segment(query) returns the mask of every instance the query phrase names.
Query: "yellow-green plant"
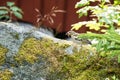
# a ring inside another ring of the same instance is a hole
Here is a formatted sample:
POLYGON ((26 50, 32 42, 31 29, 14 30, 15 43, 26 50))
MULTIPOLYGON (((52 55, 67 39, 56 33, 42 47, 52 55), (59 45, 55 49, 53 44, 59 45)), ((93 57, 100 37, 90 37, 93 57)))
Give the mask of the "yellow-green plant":
POLYGON ((83 16, 87 16, 89 11, 90 13, 91 11, 91 13, 90 17, 93 18, 89 21, 78 22, 78 23, 71 25, 75 27, 71 28, 77 30, 80 28, 84 25, 87 25, 85 26, 90 28, 88 29, 92 29, 97 31, 101 29, 101 32, 106 31, 100 28, 103 27, 111 29, 113 28, 114 24, 118 24, 116 25, 120 26, 120 17, 119 19, 120 13, 120 7, 119 5, 113 6, 115 5, 111 4, 109 0, 100 0, 98 1, 101 3, 95 6, 90 6, 90 2, 95 2, 99 0, 82 0, 80 2, 77 2, 76 6, 75 4, 75 8, 81 8, 76 12, 79 14, 79 18, 83 16))
POLYGON ((115 32, 116 28, 120 26, 120 6, 116 3, 120 2, 120 1, 116 1, 116 0, 113 2, 116 4, 112 4, 109 0, 81 0, 75 5, 75 8, 80 8, 77 12, 79 15, 79 17, 86 16, 87 16, 89 11, 91 14, 90 16, 92 19, 88 21, 79 22, 75 24, 71 25, 73 26, 72 29, 73 31, 73 29, 77 30, 83 26, 84 25, 90 29, 91 30, 100 31, 98 32, 102 32, 105 34, 102 34, 91 32, 86 33, 82 34, 79 35, 78 38, 82 38, 95 39, 98 41, 98 44, 95 45, 97 49, 98 52, 101 53, 102 56, 105 56, 110 55, 118 57, 118 62, 120 62, 120 37, 119 33, 115 32), (90 6, 91 1, 92 3, 96 2, 97 1, 98 4, 95 6, 90 6))
POLYGON ((0 19, 1 19, 5 18, 6 20, 11 21, 13 20, 13 15, 17 18, 22 19, 22 16, 23 12, 19 7, 15 6, 15 3, 13 2, 8 2, 7 1, 6 6, 0 6, 0 19))
POLYGON ((118 0, 114 0, 114 5, 120 5, 120 1, 118 0))

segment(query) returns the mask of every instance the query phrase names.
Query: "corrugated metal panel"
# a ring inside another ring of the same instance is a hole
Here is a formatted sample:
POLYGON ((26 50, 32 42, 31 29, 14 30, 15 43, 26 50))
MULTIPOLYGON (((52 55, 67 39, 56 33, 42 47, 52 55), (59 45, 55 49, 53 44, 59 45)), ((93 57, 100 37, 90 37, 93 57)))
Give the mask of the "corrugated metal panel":
MULTIPOLYGON (((59 32, 66 32, 71 29, 71 24, 78 22, 78 21, 87 20, 87 17, 83 17, 80 19, 78 19, 78 14, 77 16, 76 11, 74 7, 77 1, 80 1, 78 0, 0 0, 0 5, 3 5, 4 3, 4 6, 7 1, 12 1, 16 2, 17 5, 21 8, 22 8, 22 9, 24 13, 23 17, 23 21, 26 21, 34 24, 37 25, 36 21, 36 17, 37 13, 35 12, 35 8, 39 9, 43 15, 44 14, 45 14, 49 12, 53 6, 57 6, 58 8, 66 11, 66 13, 57 13, 57 15, 54 19, 55 23, 52 25, 51 25, 46 22, 44 23, 45 25, 54 29, 59 32)), ((81 32, 85 32, 87 29, 88 28, 83 28, 79 31, 81 32)))

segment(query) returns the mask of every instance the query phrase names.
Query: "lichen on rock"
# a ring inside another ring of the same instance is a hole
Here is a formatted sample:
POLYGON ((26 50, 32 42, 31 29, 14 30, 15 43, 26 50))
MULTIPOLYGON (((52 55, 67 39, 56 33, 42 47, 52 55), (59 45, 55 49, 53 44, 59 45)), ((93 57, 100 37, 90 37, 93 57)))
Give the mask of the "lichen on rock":
POLYGON ((2 71, 0 71, 0 80, 11 80, 13 73, 7 69, 6 69, 2 71))
POLYGON ((5 62, 6 56, 6 54, 8 50, 5 48, 1 46, 0 47, 0 65, 1 65, 5 62))

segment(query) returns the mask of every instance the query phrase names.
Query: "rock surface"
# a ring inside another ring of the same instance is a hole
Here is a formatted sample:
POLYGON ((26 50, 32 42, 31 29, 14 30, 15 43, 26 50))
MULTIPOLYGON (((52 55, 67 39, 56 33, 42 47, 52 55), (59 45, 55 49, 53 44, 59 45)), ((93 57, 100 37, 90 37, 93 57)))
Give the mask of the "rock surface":
POLYGON ((79 45, 74 43, 70 41, 62 40, 54 38, 51 34, 51 36, 48 35, 49 33, 46 34, 38 29, 35 28, 29 25, 27 26, 21 25, 17 25, 10 23, 8 23, 0 22, 0 80, 115 80, 120 79, 120 64, 118 64, 116 58, 111 58, 103 57, 99 56, 99 53, 96 53, 96 49, 94 47, 90 46, 82 46, 79 51, 78 49, 79 45))
POLYGON ((72 42, 67 42, 67 41, 54 38, 53 37, 51 33, 49 32, 48 31, 46 35, 42 28, 41 30, 40 28, 40 30, 36 28, 31 26, 32 25, 27 25, 25 24, 19 25, 11 23, 0 22, 0 45, 1 45, 0 49, 1 49, 0 51, 2 51, 4 52, 0 52, 0 53, 4 55, 0 55, 5 58, 0 58, 1 59, 4 59, 0 61, 0 63, 3 65, 0 65, 0 70, 4 70, 9 69, 7 70, 14 73, 14 77, 11 79, 16 80, 20 80, 29 79, 30 76, 31 78, 31 80, 44 80, 45 75, 48 74, 46 70, 48 70, 43 68, 45 67, 43 67, 45 62, 44 61, 39 63, 35 63, 34 65, 29 65, 31 66, 27 65, 23 66, 23 65, 18 67, 14 67, 10 66, 14 64, 16 66, 17 66, 16 62, 14 58, 18 53, 21 46, 24 40, 27 38, 33 37, 39 40, 39 39, 46 38, 50 40, 52 40, 56 43, 60 43, 62 44, 66 43, 67 44, 72 42), (31 69, 34 68, 39 68, 42 67, 42 69, 39 69, 39 73, 33 73, 31 69), (36 76, 38 74, 42 76, 36 77, 36 76), (24 74, 25 78, 24 77, 20 77, 24 74), (8 49, 4 51, 3 51, 4 50, 3 48, 8 49), (43 65, 41 65, 42 63, 43 65), (48 35, 49 34, 51 35, 48 35))

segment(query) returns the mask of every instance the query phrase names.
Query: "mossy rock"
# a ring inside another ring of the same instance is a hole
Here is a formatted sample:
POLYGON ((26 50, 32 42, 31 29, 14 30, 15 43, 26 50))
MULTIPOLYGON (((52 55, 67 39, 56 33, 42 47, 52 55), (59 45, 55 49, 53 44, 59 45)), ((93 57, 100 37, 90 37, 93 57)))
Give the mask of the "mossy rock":
MULTIPOLYGON (((3 34, 3 40, 4 42, 8 42, 7 44, 0 44, 6 46, 8 49, 7 49, 2 46, 0 46, 0 80, 19 80, 17 79, 26 80, 40 80, 42 76, 45 80, 106 80, 104 79, 112 80, 116 80, 112 78, 114 77, 114 76, 119 79, 120 79, 120 65, 117 61, 117 58, 111 58, 105 57, 107 56, 102 57, 97 53, 95 48, 91 46, 83 45, 81 49, 79 50, 76 48, 78 47, 76 44, 74 48, 73 45, 69 44, 64 44, 67 42, 58 42, 64 40, 53 39, 53 40, 48 37, 45 35, 39 33, 34 30, 35 31, 31 32, 32 28, 30 30, 30 34, 28 29, 27 31, 26 28, 22 28, 18 27, 17 26, 15 30, 13 30, 14 28, 12 26, 16 26, 12 24, 11 29, 6 26, 2 26, 3 28, 2 32, 7 34, 4 34, 9 36, 5 37, 5 39, 3 34), (73 48, 73 52, 72 54, 66 53, 65 49, 72 46, 73 48), (18 33, 22 34, 20 37, 20 34, 18 39, 18 33), (16 39, 9 40, 9 38, 14 38, 16 39), (23 33, 21 33, 21 30, 24 30, 23 33), (9 49, 9 51, 7 55, 6 54, 8 50, 9 49), (10 30, 11 35, 8 33, 10 30), (8 40, 9 41, 4 41, 4 39, 8 40), (15 45, 13 46, 11 48, 11 45, 15 45), (16 47, 16 50, 13 49, 16 47), (21 37, 21 41, 19 40, 21 37), (14 31, 15 33, 15 35, 14 36, 14 31), (20 30, 20 31, 18 30, 19 28, 20 30), (5 32, 4 30, 5 27, 5 32), (31 35, 31 39, 30 37, 31 35), (36 39, 35 37, 36 35, 36 39), (19 47, 19 51, 18 49, 19 47)), ((11 24, 6 24, 9 25, 11 24)))
MULTIPOLYGON (((33 64, 38 61, 39 61, 40 56, 44 57, 43 58, 49 62, 50 66, 49 65, 50 72, 48 76, 48 80, 58 80, 56 79, 65 80, 103 80, 106 78, 110 78, 110 80, 112 76, 115 75, 119 78, 120 78, 120 70, 119 66, 120 66, 117 62, 117 60, 105 57, 100 57, 98 53, 96 53, 94 48, 86 46, 83 46, 80 52, 76 51, 72 54, 66 54, 65 49, 66 48, 70 46, 65 44, 62 45, 58 43, 54 43, 53 41, 48 39, 44 39, 38 40, 34 38, 29 38, 25 40, 21 46, 19 51, 15 58, 18 62, 23 63, 26 61, 27 62, 33 64)), ((75 50, 77 49, 73 49, 75 50)))
POLYGON ((0 65, 2 65, 5 61, 6 56, 5 58, 5 56, 8 50, 5 48, 1 46, 0 47, 0 65))
POLYGON ((66 55, 62 56, 61 60, 60 62, 62 67, 56 75, 58 76, 54 76, 58 78, 54 79, 53 77, 52 80, 57 80, 59 77, 60 79, 61 80, 105 80, 106 78, 110 78, 108 79, 113 80, 112 78, 115 74, 116 78, 120 79, 120 64, 116 62, 118 61, 116 60, 111 58, 105 57, 98 56, 100 55, 98 54, 97 53, 92 56, 91 57, 89 51, 85 51, 88 49, 83 48, 85 49, 80 50, 82 51, 76 53, 76 51, 74 54, 70 55, 66 55))
POLYGON ((38 40, 35 38, 27 38, 23 43, 20 48, 18 54, 15 56, 15 60, 19 62, 17 63, 21 63, 20 64, 25 61, 29 63, 33 64, 39 60, 40 56, 44 57, 45 58, 51 62, 54 63, 54 67, 56 64, 56 67, 58 63, 57 61, 60 56, 65 54, 65 51, 62 49, 66 47, 66 46, 70 46, 65 44, 61 45, 57 44, 59 43, 54 43, 53 41, 49 39, 44 39, 46 38, 39 40, 38 40))
POLYGON ((34 63, 38 58, 39 57, 37 56, 41 54, 41 50, 40 47, 42 46, 39 45, 39 41, 34 38, 30 38, 32 39, 26 39, 23 43, 20 49, 19 50, 18 54, 15 58, 17 61, 21 63, 21 62, 26 61, 30 63, 34 63))

